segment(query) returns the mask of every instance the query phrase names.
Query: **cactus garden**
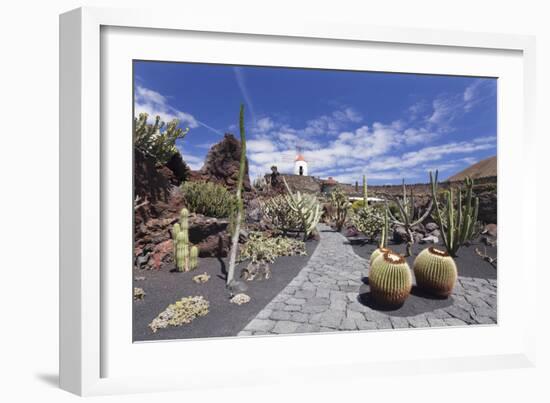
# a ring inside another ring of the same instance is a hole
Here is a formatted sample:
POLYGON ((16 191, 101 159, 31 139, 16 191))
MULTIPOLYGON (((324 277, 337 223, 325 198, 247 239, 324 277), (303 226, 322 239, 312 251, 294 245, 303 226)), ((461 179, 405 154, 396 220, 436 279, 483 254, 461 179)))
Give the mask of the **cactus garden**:
POLYGON ((136 61, 134 91, 133 161, 134 205, 132 288, 134 341, 462 326, 497 324, 497 201, 496 136, 475 133, 496 130, 493 79, 484 79, 387 74, 385 81, 374 73, 318 71, 309 76, 306 70, 136 61), (366 107, 342 106, 303 120, 304 128, 295 123, 302 114, 327 107, 322 87, 366 107), (388 102, 378 102, 367 89, 374 85, 386 86, 393 78, 402 85, 387 87, 388 102), (413 88, 427 88, 425 98, 407 106, 403 101, 413 88), (270 80, 281 84, 271 88, 272 97, 253 105, 250 94, 263 100, 259 93, 270 80), (302 98, 307 77, 315 77, 319 86, 307 86, 308 100, 302 98), (477 125, 470 124, 474 114, 479 121, 477 125), (249 80, 258 86, 245 88, 249 80), (394 119, 383 124, 386 114, 394 119), (347 84, 347 93, 337 92, 347 84), (456 94, 443 100, 442 94, 456 94))

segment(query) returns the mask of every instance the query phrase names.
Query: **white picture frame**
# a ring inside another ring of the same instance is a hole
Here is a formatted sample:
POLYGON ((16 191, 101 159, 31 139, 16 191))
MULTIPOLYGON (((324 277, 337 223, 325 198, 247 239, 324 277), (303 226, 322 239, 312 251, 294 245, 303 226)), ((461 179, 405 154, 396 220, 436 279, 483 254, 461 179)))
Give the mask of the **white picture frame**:
MULTIPOLYGON (((117 319, 127 306, 118 300, 130 300, 124 289, 118 290, 117 279, 107 274, 109 245, 105 243, 104 228, 117 224, 105 217, 114 178, 127 182, 127 171, 108 171, 110 147, 124 147, 126 143, 101 136, 113 130, 103 101, 126 100, 130 93, 124 93, 126 81, 115 84, 104 80, 105 57, 113 57, 114 68, 122 66, 118 74, 124 74, 125 69, 106 48, 128 49, 121 57, 171 57, 166 44, 154 54, 150 43, 145 43, 139 55, 132 55, 132 46, 102 37, 107 32, 122 32, 123 36, 155 33, 157 41, 171 43, 186 33, 192 33, 195 39, 213 34, 216 40, 250 40, 259 45, 268 42, 277 46, 292 42, 305 46, 329 46, 337 53, 339 48, 369 46, 383 52, 390 46, 395 52, 393 64, 400 52, 425 52, 426 60, 414 60, 400 71, 448 74, 444 62, 434 57, 433 52, 441 52, 457 60, 452 71, 468 73, 468 64, 459 62, 463 52, 490 58, 496 55, 512 55, 503 59, 504 94, 509 97, 503 105, 499 94, 499 220, 507 223, 506 230, 521 234, 520 252, 528 249, 527 229, 522 223, 535 221, 536 211, 520 201, 514 206, 509 202, 514 193, 509 183, 520 183, 534 198, 536 174, 513 173, 508 168, 522 163, 522 172, 536 172, 532 156, 534 139, 535 39, 528 36, 363 26, 308 20, 299 25, 281 25, 277 21, 238 19, 193 19, 183 23, 176 13, 160 13, 149 10, 122 10, 98 8, 82 8, 60 15, 60 384, 63 389, 81 395, 146 392, 234 385, 246 386, 261 383, 340 379, 377 374, 399 374, 531 366, 534 358, 534 319, 527 313, 518 318, 517 311, 534 312, 535 294, 526 282, 527 277, 536 275, 535 256, 525 253, 520 261, 508 247, 499 252, 499 325, 490 327, 310 335, 133 344, 126 336, 116 339, 113 333, 126 335, 128 323, 117 319), (451 340, 463 340, 447 350, 413 351, 406 346, 384 351, 384 345, 409 338, 411 345, 436 345, 443 336, 451 340), (213 361, 227 362, 227 351, 232 348, 247 351, 231 371, 212 367, 213 361), (136 359, 166 369, 155 374, 134 371, 136 359), (380 348, 369 355, 354 355, 351 350, 362 344, 376 344, 380 348), (182 354, 188 365, 169 364, 166 356, 182 354), (468 340, 486 340, 478 348, 468 347, 468 340), (340 355, 330 349, 335 345, 344 345, 340 355), (521 294, 517 302, 508 299, 512 292, 521 294), (513 128, 515 133, 501 138, 501 133, 513 128), (319 347, 328 350, 323 356, 315 353, 319 347), (517 265, 513 286, 510 271, 517 265), (500 116, 515 109, 517 116, 500 116), (110 91, 117 92, 112 97, 102 98, 110 91), (506 215, 514 207, 517 216, 506 215)), ((270 63, 268 56, 256 51, 252 56, 237 50, 231 55, 220 53, 215 62, 242 62, 270 63)), ((499 227, 499 244, 506 246, 507 234, 499 227)), ((131 110, 131 105, 121 101, 114 111, 131 110)), ((389 69, 381 62, 372 69, 389 69)), ((482 62, 476 71, 483 72, 482 62)))

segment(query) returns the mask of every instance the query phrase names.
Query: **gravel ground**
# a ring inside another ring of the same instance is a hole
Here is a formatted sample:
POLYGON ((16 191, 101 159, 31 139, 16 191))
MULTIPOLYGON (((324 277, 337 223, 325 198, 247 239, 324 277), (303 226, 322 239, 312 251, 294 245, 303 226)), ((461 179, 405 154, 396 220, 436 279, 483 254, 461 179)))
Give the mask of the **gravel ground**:
MULTIPOLYGON (((201 258, 197 269, 191 272, 183 273, 172 271, 173 267, 166 266, 157 271, 133 270, 133 286, 143 288, 146 294, 142 300, 134 301, 133 307, 133 341, 140 341, 236 336, 252 318, 256 316, 298 273, 304 267, 318 245, 318 241, 308 241, 306 244, 307 256, 280 257, 271 266, 272 276, 269 280, 246 282, 249 288, 244 292, 251 297, 251 302, 239 306, 229 302, 228 294, 225 288, 225 279, 224 274, 228 259, 201 258), (197 318, 189 324, 178 327, 169 327, 153 333, 147 325, 170 304, 184 297, 200 295, 210 302, 210 311, 206 316, 197 318), (191 278, 206 271, 211 277, 207 283, 197 285, 191 278), (135 279, 140 277, 145 277, 144 281, 135 279)), ((246 267, 246 262, 237 266, 236 275, 238 276, 241 267, 246 267)))

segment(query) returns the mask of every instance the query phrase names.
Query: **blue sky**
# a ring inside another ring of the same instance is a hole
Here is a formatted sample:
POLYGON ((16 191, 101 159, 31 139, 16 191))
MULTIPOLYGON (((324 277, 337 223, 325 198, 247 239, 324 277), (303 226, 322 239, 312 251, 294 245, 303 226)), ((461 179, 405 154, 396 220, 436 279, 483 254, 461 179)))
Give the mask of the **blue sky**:
POLYGON ((403 177, 408 183, 427 182, 427 170, 439 169, 443 179, 480 160, 496 154, 497 119, 496 114, 496 79, 425 75, 241 66, 135 61, 134 65, 135 91, 135 113, 146 112, 151 116, 160 115, 163 120, 180 119, 180 126, 190 128, 189 134, 177 144, 185 159, 193 169, 199 169, 210 146, 220 141, 224 133, 231 132, 238 136, 237 124, 240 104, 245 103, 245 120, 251 179, 268 172, 271 165, 277 165, 280 172, 292 172, 296 150, 300 147, 309 167, 309 174, 325 178, 329 176, 346 183, 360 181, 364 172, 371 184, 399 183, 403 177))

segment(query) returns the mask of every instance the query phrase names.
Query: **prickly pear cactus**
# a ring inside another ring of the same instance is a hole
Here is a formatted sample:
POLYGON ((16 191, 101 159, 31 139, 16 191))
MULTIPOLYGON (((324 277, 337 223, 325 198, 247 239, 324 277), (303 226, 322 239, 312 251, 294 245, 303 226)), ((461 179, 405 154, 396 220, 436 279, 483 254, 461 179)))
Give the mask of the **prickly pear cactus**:
POLYGON ((371 294, 375 301, 381 305, 392 307, 398 307, 402 305, 409 295, 412 287, 412 277, 410 269, 404 257, 390 251, 380 255, 374 260, 369 272, 369 282, 371 294))
POLYGON ((414 261, 413 267, 418 287, 430 294, 440 297, 447 297, 451 294, 457 279, 457 268, 453 258, 445 251, 437 249, 433 247, 429 247, 421 252, 414 261))
POLYGON ((391 249, 383 247, 381 249, 380 247, 375 250, 372 253, 369 260, 369 267, 372 267, 372 265, 374 261, 376 258, 384 253, 389 252, 391 252, 391 249))

